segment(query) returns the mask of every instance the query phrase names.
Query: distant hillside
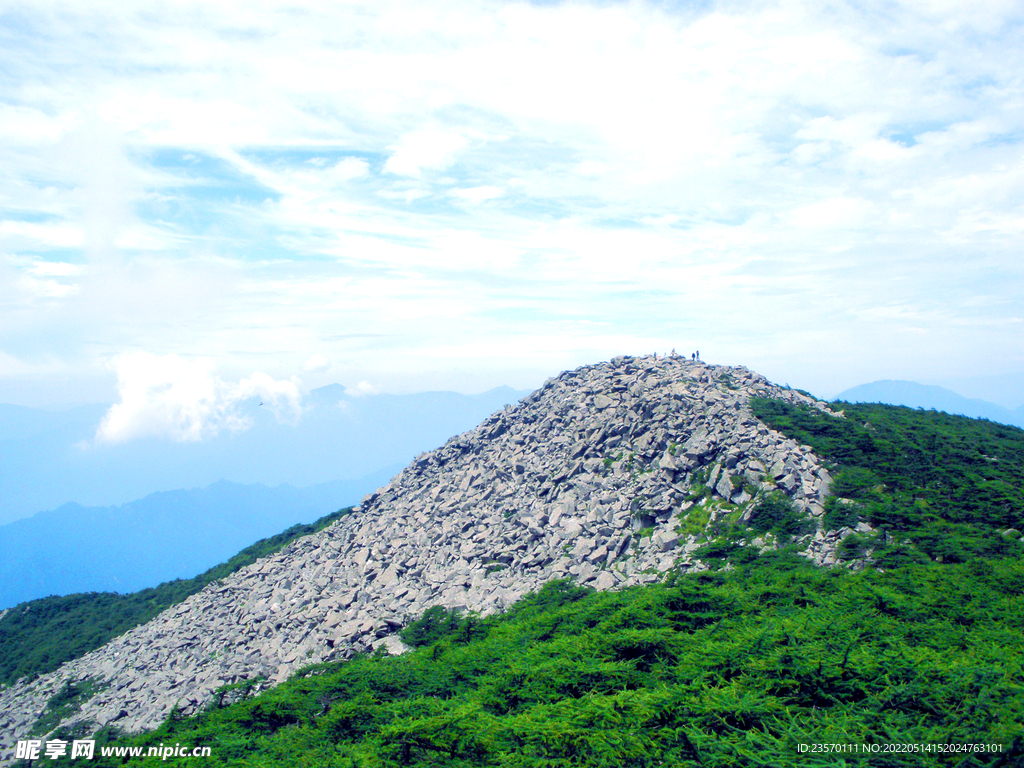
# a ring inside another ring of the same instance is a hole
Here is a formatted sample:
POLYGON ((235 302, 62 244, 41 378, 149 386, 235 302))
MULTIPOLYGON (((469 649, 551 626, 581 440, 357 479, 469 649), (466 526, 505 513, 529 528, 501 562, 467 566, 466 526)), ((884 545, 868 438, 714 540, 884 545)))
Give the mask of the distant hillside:
POLYGON ((283 485, 275 488, 220 482, 201 489, 160 492, 121 506, 87 508, 73 503, 0 527, 0 608, 45 596, 97 591, 131 592, 177 578, 189 578, 228 558, 252 542, 299 523, 307 523, 331 511, 350 505, 388 480, 397 467, 358 481, 340 481, 301 489, 283 485))
POLYGON ((0 403, 0 525, 72 502, 87 506, 120 505, 158 491, 203 487, 222 479, 242 484, 307 486, 340 480, 355 480, 391 467, 406 465, 416 454, 433 448, 525 394, 504 386, 475 396, 446 392, 351 397, 337 384, 311 391, 303 401, 303 413, 297 425, 281 423, 255 400, 244 406, 242 415, 252 420, 252 428, 236 433, 227 431, 202 442, 177 442, 149 437, 115 445, 95 445, 95 431, 108 406, 94 404, 56 413, 0 403))
POLYGON ((847 389, 836 396, 835 400, 857 403, 879 403, 942 411, 950 414, 986 419, 1000 423, 1024 427, 1024 407, 1013 410, 979 399, 970 399, 942 387, 897 380, 882 380, 847 389))

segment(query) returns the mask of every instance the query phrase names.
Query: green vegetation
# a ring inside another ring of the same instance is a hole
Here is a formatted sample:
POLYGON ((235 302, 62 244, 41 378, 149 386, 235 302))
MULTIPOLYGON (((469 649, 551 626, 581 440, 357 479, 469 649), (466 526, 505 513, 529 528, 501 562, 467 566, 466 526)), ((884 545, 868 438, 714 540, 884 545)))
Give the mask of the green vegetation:
MULTIPOLYGON (((742 504, 735 504, 725 500, 712 498, 708 489, 698 490, 695 498, 699 500, 679 515, 679 522, 674 529, 683 537, 697 536, 707 540, 713 545, 711 552, 733 552, 740 556, 739 546, 759 536, 766 540, 788 545, 796 538, 814 531, 815 525, 813 520, 802 517, 789 498, 781 492, 757 490, 740 477, 739 481, 753 498, 742 504)), ((734 487, 740 486, 734 481, 734 487)))
POLYGON ((699 502, 706 498, 710 498, 712 494, 712 489, 708 484, 710 479, 711 467, 705 467, 694 472, 691 484, 691 490, 687 497, 686 501, 699 502))
POLYGON ((686 512, 682 514, 680 522, 676 527, 676 531, 683 536, 693 536, 703 534, 707 529, 710 519, 712 509, 710 505, 705 503, 692 505, 686 512))
POLYGON ((618 461, 622 461, 623 454, 621 451, 615 455, 609 455, 604 458, 603 463, 606 472, 611 469, 613 464, 618 461))
POLYGON ((750 528, 760 533, 770 532, 777 535, 796 536, 813 531, 814 526, 812 522, 801 517, 788 497, 782 493, 777 491, 761 495, 753 505, 748 523, 750 528))
POLYGON ((420 647, 433 644, 442 638, 458 629, 461 622, 458 612, 446 609, 442 606, 433 606, 425 611, 419 619, 403 629, 399 634, 403 642, 412 647, 420 647))
MULTIPOLYGON (((420 646, 402 657, 364 656, 351 661, 311 667, 279 687, 227 707, 207 709, 195 718, 172 717, 155 732, 110 742, 125 746, 187 745, 211 747, 207 766, 608 766, 867 766, 863 758, 799 752, 799 744, 934 744, 932 752, 872 755, 870 766, 1015 765, 1024 759, 1024 731, 1018 714, 1024 710, 1024 563, 1014 558, 962 564, 914 564, 890 572, 817 569, 796 555, 770 552, 728 569, 673 577, 663 584, 599 594, 566 582, 552 582, 501 616, 482 619, 434 609, 405 633, 420 646), (960 742, 1002 744, 1000 754, 952 754, 933 751, 960 742)), ((157 758, 100 758, 96 766, 165 764, 157 758)), ((165 765, 190 765, 189 759, 169 759, 165 765)))
POLYGON ((277 535, 256 542, 227 561, 193 578, 176 580, 130 594, 104 593, 89 593, 49 597, 23 603, 10 609, 0 620, 0 685, 9 684, 22 677, 43 674, 55 669, 65 662, 79 657, 132 628, 148 621, 162 611, 194 594, 212 582, 225 577, 263 557, 278 551, 295 539, 318 531, 350 512, 350 508, 327 515, 310 524, 298 524, 277 535))
POLYGON ((741 389, 732 374, 727 372, 717 378, 716 382, 719 389, 737 390, 741 389))
POLYGON ((836 528, 863 520, 878 530, 845 546, 851 552, 872 550, 878 566, 894 567, 909 561, 928 559, 946 562, 964 562, 972 559, 1023 555, 1024 547, 1013 532, 1024 530, 1024 431, 1014 427, 937 412, 874 404, 833 403, 833 410, 845 410, 845 418, 835 418, 811 408, 765 399, 751 401, 758 418, 795 440, 810 445, 818 455, 831 462, 834 481, 825 512, 826 527, 836 528))
POLYGON ((108 686, 93 679, 88 678, 78 681, 67 681, 59 691, 50 698, 44 710, 32 728, 32 734, 40 736, 47 734, 57 726, 60 721, 78 712, 82 704, 98 692, 108 686))

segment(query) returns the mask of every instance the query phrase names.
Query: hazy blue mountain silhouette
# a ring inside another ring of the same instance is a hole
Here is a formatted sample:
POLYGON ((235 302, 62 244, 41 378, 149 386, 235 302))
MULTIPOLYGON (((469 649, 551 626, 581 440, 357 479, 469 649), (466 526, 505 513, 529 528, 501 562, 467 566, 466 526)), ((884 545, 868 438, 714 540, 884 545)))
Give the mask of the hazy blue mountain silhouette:
POLYGON ((0 404, 0 525, 71 502, 91 507, 123 504, 158 491, 202 487, 223 479, 242 484, 306 486, 339 480, 354 480, 395 465, 403 466, 419 453, 436 447, 454 435, 471 428, 496 410, 526 394, 504 386, 478 395, 438 392, 403 395, 347 396, 342 385, 332 385, 309 392, 297 425, 281 423, 255 399, 244 405, 244 413, 253 420, 252 428, 239 432, 223 431, 215 437, 196 444, 149 437, 115 445, 96 445, 93 437, 108 405, 80 406, 60 413, 0 404))
POLYGON ((286 485, 271 488, 261 485, 243 485, 222 481, 201 489, 160 492, 120 506, 85 507, 72 503, 0 527, 0 609, 38 597, 92 591, 130 592, 173 579, 191 577, 225 560, 253 542, 275 534, 299 522, 307 523, 336 510, 357 503, 362 497, 384 483, 402 467, 394 466, 360 480, 331 482, 301 489, 286 485))
POLYGON ((898 380, 881 380, 848 389, 836 396, 835 400, 843 400, 848 402, 881 403, 936 410, 956 415, 987 419, 995 422, 1024 427, 1024 407, 1013 410, 979 399, 969 399, 943 387, 898 380))

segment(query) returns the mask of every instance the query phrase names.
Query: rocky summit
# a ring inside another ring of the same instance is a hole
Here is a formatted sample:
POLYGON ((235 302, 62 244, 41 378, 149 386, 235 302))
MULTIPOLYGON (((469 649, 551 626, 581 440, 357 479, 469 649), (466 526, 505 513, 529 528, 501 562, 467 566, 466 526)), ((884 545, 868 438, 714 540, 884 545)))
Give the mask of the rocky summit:
MULTIPOLYGON (((442 605, 486 614, 499 611, 549 580, 567 577, 601 590, 657 580, 666 570, 706 568, 694 555, 716 518, 749 516, 762 492, 783 491, 818 530, 801 541, 806 555, 821 564, 833 563, 840 532, 822 530, 820 521, 830 476, 813 452, 763 425, 750 411, 749 398, 765 395, 829 411, 826 405, 741 367, 713 366, 683 357, 623 357, 561 374, 513 407, 495 413, 476 428, 419 457, 343 520, 233 574, 91 653, 33 681, 22 681, 0 692, 0 754, 10 759, 16 739, 25 738, 49 700, 68 681, 94 680, 96 693, 62 724, 94 729, 109 724, 130 732, 155 727, 177 706, 187 715, 202 707, 221 686, 256 677, 275 685, 303 666, 385 646, 391 652, 403 651, 396 631, 430 606, 442 605)), ((753 540, 756 546, 773 546, 771 535, 753 540)))

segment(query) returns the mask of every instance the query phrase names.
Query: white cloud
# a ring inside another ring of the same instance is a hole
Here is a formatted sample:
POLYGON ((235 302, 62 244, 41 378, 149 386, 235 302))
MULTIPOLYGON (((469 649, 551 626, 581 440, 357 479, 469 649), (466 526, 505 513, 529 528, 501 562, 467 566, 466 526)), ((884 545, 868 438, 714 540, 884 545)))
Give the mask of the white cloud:
POLYGON ((30 266, 29 270, 33 275, 41 277, 68 277, 80 275, 85 269, 80 265, 64 262, 54 262, 36 261, 30 266))
POLYGON ((456 189, 451 192, 453 196, 466 202, 473 204, 479 204, 486 201, 502 197, 504 193, 500 187, 486 185, 477 187, 456 189))
POLYGON ((300 382, 298 378, 292 377, 288 380, 276 380, 264 373, 254 372, 250 377, 241 379, 237 385, 227 387, 230 394, 227 400, 238 402, 251 398, 259 397, 263 406, 268 407, 278 420, 284 422, 295 423, 301 415, 301 396, 299 388, 300 382))
POLYGON ((330 363, 328 359, 322 355, 316 354, 306 360, 303 366, 303 369, 308 372, 313 373, 326 371, 330 367, 330 363))
POLYGON ((82 246, 84 239, 81 229, 73 224, 63 222, 41 223, 7 220, 2 220, 0 224, 0 238, 10 246, 12 245, 31 248, 47 247, 60 248, 74 248, 82 246))
POLYGON ((39 279, 26 275, 19 282, 19 286, 26 295, 47 299, 65 298, 78 293, 80 289, 78 285, 69 285, 50 279, 39 279))
POLYGON ((59 138, 65 127, 60 122, 37 108, 0 103, 0 138, 9 143, 35 145, 51 142, 59 138))
POLYGON ((364 380, 353 387, 346 387, 344 391, 347 396, 352 397, 360 397, 379 394, 380 390, 369 382, 364 380))
POLYGON ((435 130, 420 130, 403 135, 383 167, 385 172, 401 176, 419 177, 424 169, 433 170, 441 170, 447 168, 453 161, 455 153, 466 145, 466 139, 459 134, 435 130))
POLYGON ((223 381, 214 374, 215 366, 213 360, 201 358, 186 360, 174 354, 159 356, 143 352, 119 354, 111 363, 117 372, 120 402, 110 408, 97 429, 96 438, 97 443, 120 443, 143 437, 157 437, 192 443, 213 436, 223 429, 238 431, 251 427, 251 419, 239 412, 239 404, 257 397, 281 420, 297 420, 301 411, 301 398, 297 380, 277 381, 263 373, 256 373, 233 384, 223 381))
POLYGON ((575 169, 576 173, 585 178, 598 179, 606 175, 609 169, 606 163, 595 160, 587 160, 578 164, 575 169))
POLYGON ((331 168, 331 176, 339 181, 349 181, 354 179, 366 177, 369 173, 369 165, 364 159, 349 157, 340 161, 331 168))
POLYGON ((61 282, 67 279, 80 277, 85 270, 82 265, 56 261, 46 261, 34 258, 14 257, 7 256, 6 262, 17 276, 14 282, 21 294, 21 299, 61 299, 77 294, 81 286, 77 283, 61 282))
POLYGON ((829 230, 846 229, 860 225, 871 213, 871 206, 861 200, 845 198, 833 198, 798 207, 791 213, 791 222, 798 227, 812 229, 825 229, 829 230))
POLYGON ((85 261, 81 274, 29 271, 25 263, 0 264, 0 350, 26 362, 56 356, 83 371, 114 349, 190 350, 242 372, 259 369, 284 380, 321 354, 345 380, 368 379, 391 391, 415 386, 429 368, 434 386, 457 386, 462 377, 503 376, 513 366, 566 367, 586 353, 631 351, 668 340, 712 337, 743 362, 777 348, 780 360, 800 365, 804 327, 850 342, 816 366, 851 365, 882 347, 942 367, 951 347, 975 349, 977 359, 1024 366, 1024 343, 1005 328, 1024 286, 1022 214, 1024 112, 1020 111, 1020 4, 908 3, 697 3, 364 2, 237 7, 174 0, 155 12, 121 5, 22 11, 47 37, 13 29, 4 37, 14 67, 0 88, 1 252, 48 263, 85 261), (541 362, 504 353, 550 338, 541 362), (897 326, 912 323, 930 330, 903 350, 897 326), (873 307, 914 308, 881 323, 873 307), (427 351, 453 349, 443 371, 427 351))

